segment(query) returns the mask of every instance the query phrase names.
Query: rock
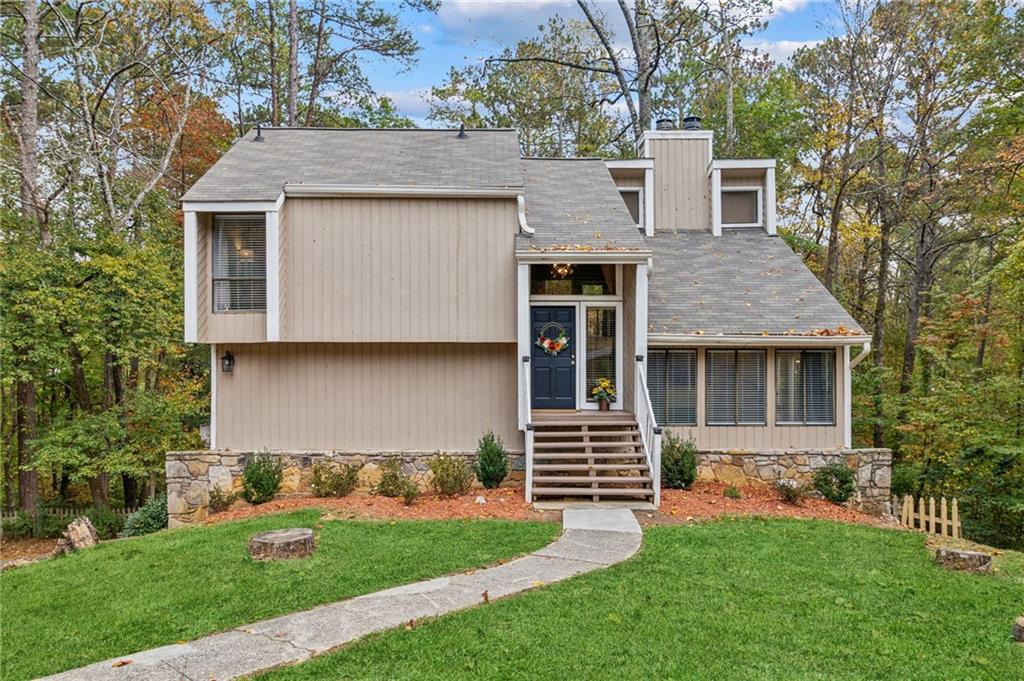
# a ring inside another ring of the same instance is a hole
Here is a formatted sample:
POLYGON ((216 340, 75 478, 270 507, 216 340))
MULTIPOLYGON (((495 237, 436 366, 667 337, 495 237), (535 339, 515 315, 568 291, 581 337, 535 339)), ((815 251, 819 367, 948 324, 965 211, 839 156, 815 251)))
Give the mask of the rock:
POLYGON ((250 555, 256 560, 287 559, 311 556, 314 550, 313 531, 307 528, 289 528, 262 533, 255 536, 250 540, 249 547, 250 555))
POLYGON ((54 555, 60 555, 74 551, 95 546, 99 540, 97 531, 87 517, 81 516, 75 518, 67 527, 54 550, 54 555))
POLYGON ((992 556, 983 552, 959 550, 947 547, 940 547, 936 554, 935 563, 949 569, 976 572, 991 572, 992 556))
POLYGON ((211 466, 208 470, 208 477, 211 488, 219 488, 224 491, 230 491, 233 486, 233 482, 230 470, 227 466, 211 466))
POLYGON ((1024 616, 1019 616, 1016 620, 1013 626, 1012 633, 1014 640, 1020 643, 1024 643, 1024 616))
POLYGON ((481 505, 485 505, 487 502, 485 497, 483 496, 476 496, 475 501, 476 504, 481 505))

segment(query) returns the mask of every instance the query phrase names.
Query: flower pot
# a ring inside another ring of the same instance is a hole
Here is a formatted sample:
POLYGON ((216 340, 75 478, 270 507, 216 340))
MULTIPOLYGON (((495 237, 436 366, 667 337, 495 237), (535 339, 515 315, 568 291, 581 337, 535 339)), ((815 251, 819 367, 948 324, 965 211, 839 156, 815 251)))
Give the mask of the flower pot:
POLYGON ((600 411, 607 411, 610 409, 610 405, 608 401, 604 399, 598 399, 598 406, 600 411))

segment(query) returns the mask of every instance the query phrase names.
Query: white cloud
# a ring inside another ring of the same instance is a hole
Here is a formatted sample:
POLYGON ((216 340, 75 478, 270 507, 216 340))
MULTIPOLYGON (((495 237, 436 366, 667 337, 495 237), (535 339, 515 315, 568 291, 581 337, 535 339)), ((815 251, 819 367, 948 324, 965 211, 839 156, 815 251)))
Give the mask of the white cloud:
POLYGON ((747 47, 754 48, 769 55, 773 61, 780 63, 784 63, 788 61, 799 48, 806 47, 813 47, 821 43, 821 40, 808 40, 804 41, 786 40, 769 41, 765 40, 750 40, 743 42, 747 47))
POLYGON ((429 34, 434 32, 434 27, 428 24, 420 24, 417 28, 418 32, 425 34, 429 34))
POLYGON ((429 87, 409 90, 389 90, 379 93, 389 98, 400 113, 415 119, 424 119, 429 111, 430 91, 429 87))
POLYGON ((775 16, 782 14, 798 12, 810 4, 810 0, 773 0, 772 15, 775 16))

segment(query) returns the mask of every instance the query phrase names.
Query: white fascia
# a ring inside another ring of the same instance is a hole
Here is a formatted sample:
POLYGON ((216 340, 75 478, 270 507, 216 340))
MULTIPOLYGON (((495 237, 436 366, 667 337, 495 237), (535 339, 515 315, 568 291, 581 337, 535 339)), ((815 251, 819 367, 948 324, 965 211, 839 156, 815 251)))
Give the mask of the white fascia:
POLYGON ((290 197, 415 197, 442 198, 514 198, 520 196, 523 191, 522 187, 464 187, 418 186, 356 185, 347 185, 285 184, 284 193, 290 197))
POLYGON ((523 264, 589 263, 604 264, 623 264, 640 263, 645 264, 652 255, 650 251, 532 251, 518 252, 516 256, 517 262, 523 264))
POLYGON ((211 381, 210 400, 210 449, 215 451, 216 447, 217 400, 219 363, 216 343, 210 346, 210 377, 211 381))
POLYGON ((714 168, 727 170, 732 169, 743 169, 750 170, 776 168, 776 159, 717 159, 709 162, 708 169, 709 176, 714 168))
POLYGON ((283 192, 276 201, 183 201, 182 210, 186 212, 231 213, 262 213, 279 209, 279 203, 283 201, 283 192))
POLYGON ((852 447, 852 383, 851 377, 852 369, 850 363, 850 346, 843 346, 843 370, 844 424, 844 445, 847 449, 852 447))
POLYGON ((646 170, 654 168, 654 160, 651 158, 639 158, 635 159, 605 159, 606 167, 610 169, 619 169, 626 170, 630 169, 637 170, 646 170))
POLYGON ((870 340, 870 336, 827 336, 729 335, 669 334, 649 334, 648 345, 652 346, 667 347, 687 345, 692 346, 748 346, 771 347, 847 346, 862 345, 870 340))
POLYGON ((721 237, 722 229, 721 182, 721 170, 717 168, 713 168, 711 172, 711 193, 712 215, 712 232, 715 237, 721 237))

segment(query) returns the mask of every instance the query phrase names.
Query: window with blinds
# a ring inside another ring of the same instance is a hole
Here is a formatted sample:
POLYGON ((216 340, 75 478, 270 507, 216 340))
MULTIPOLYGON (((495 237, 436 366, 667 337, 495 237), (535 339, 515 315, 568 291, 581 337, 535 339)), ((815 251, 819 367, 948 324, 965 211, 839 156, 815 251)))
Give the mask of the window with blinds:
POLYGON ((766 385, 766 355, 764 350, 706 350, 706 419, 708 425, 765 425, 766 385))
POLYGON ((661 425, 696 425, 696 350, 653 350, 648 353, 647 382, 656 421, 661 425))
POLYGON ((792 424, 833 425, 835 421, 835 350, 778 350, 775 355, 776 369, 776 423, 782 425, 792 424))
POLYGON ((266 310, 266 263, 265 216, 261 214, 226 214, 213 216, 213 302, 214 312, 232 312, 236 311, 261 312, 266 310))

